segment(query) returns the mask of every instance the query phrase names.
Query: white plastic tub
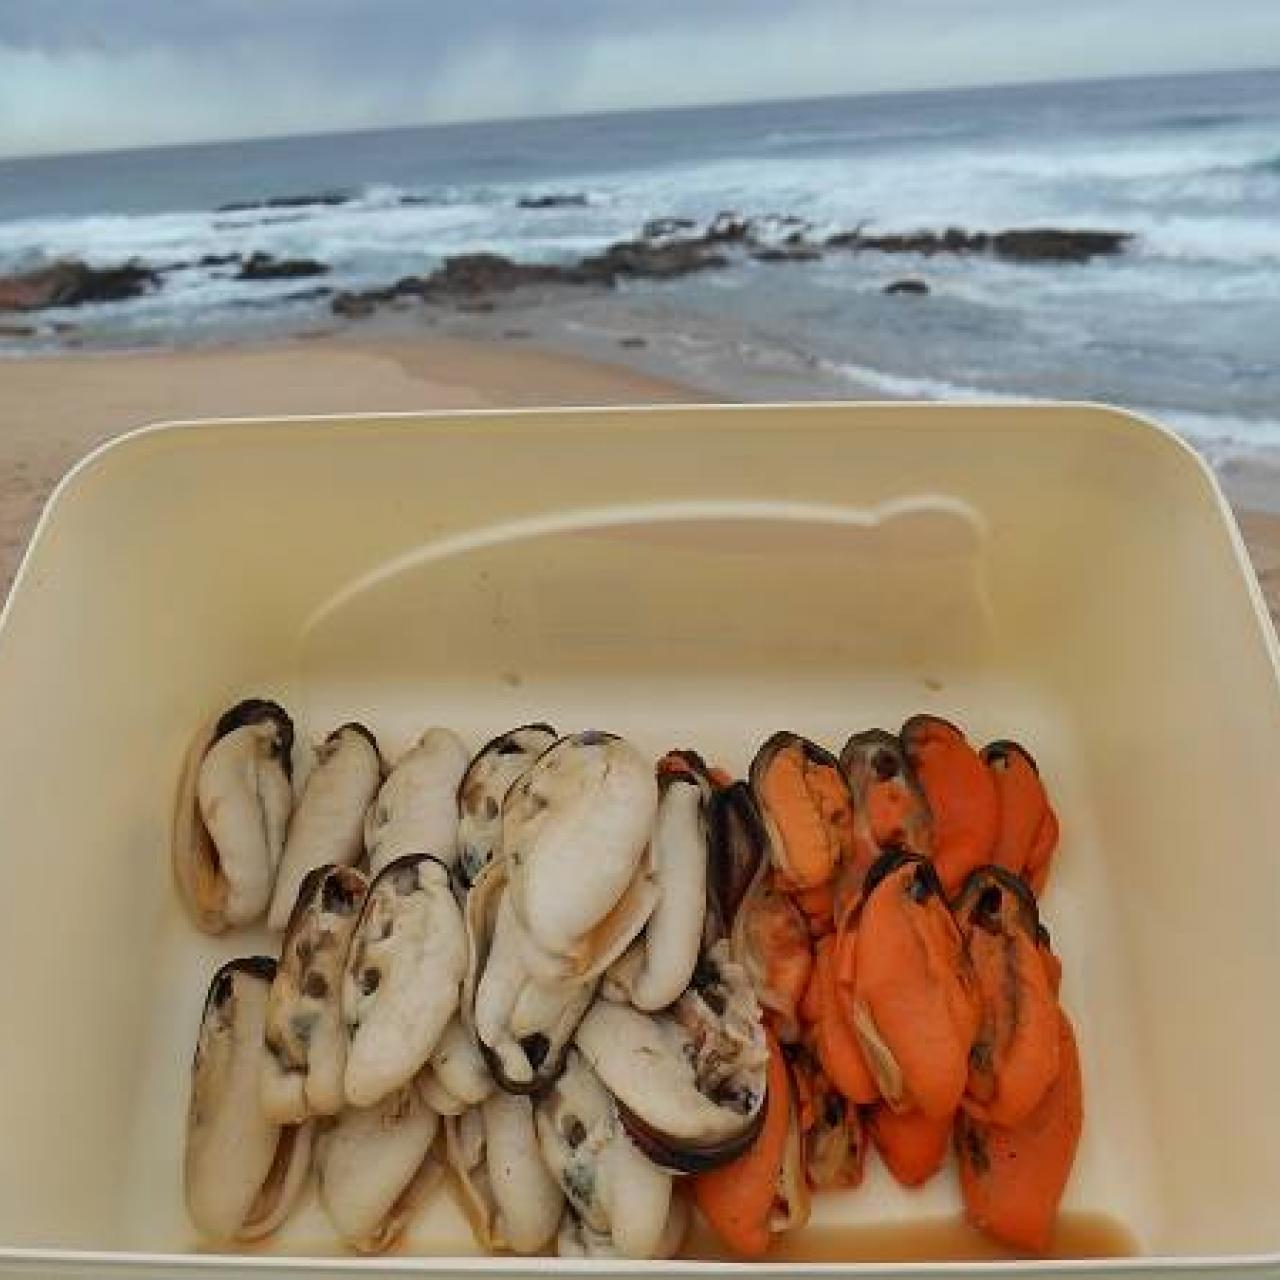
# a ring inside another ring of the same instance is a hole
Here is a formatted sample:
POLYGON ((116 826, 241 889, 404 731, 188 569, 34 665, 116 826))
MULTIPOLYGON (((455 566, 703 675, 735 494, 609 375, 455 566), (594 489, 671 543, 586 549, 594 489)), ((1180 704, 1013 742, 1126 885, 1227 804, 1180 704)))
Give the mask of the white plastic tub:
MULTIPOLYGON (((189 1059, 208 976, 220 959, 270 946, 264 935, 209 941, 189 926, 171 886, 167 840, 177 768, 195 725, 239 696, 261 692, 284 701, 309 736, 358 715, 396 752, 429 722, 450 723, 475 742, 531 718, 620 730, 653 752, 687 743, 738 769, 768 732, 786 726, 838 747, 848 732, 928 709, 960 721, 977 741, 1016 735, 1036 754, 1062 815, 1063 843, 1044 911, 1065 964, 1064 999, 1077 1024, 1085 1069, 1087 1126, 1064 1209, 1063 1253, 1138 1253, 1077 1264, 1081 1269, 1141 1266, 1149 1258, 1192 1267, 1280 1266, 1280 1033, 1274 992, 1280 969, 1280 711, 1276 648, 1238 536, 1209 472, 1184 445, 1146 422, 1102 409, 848 405, 543 412, 204 424, 143 431, 99 451, 62 484, 40 525, 0 629, 0 1274, 173 1274, 181 1269, 545 1269, 546 1262, 420 1259, 475 1251, 462 1217, 444 1192, 391 1260, 344 1260, 314 1203, 299 1212, 273 1248, 329 1262, 201 1258, 181 1205, 180 1166, 189 1059)), ((832 1259, 969 1256, 970 1244, 947 1229, 959 1206, 950 1174, 920 1195, 901 1192, 877 1169, 858 1193, 820 1198, 802 1254, 832 1259)))

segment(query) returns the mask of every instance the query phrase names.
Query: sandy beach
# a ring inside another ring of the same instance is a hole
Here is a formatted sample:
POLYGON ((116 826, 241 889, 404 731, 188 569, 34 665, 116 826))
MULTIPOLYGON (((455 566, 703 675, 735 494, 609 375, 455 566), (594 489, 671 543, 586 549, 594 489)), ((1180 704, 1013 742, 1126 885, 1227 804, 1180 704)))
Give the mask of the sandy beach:
MULTIPOLYGON (((152 423, 207 417, 550 405, 693 401, 714 398, 696 389, 615 365, 497 341, 396 338, 361 342, 324 339, 181 352, 37 357, 0 363, 0 591, 6 593, 42 505, 61 476, 92 448, 123 432, 152 423)), ((1280 516, 1271 513, 1280 499, 1280 477, 1263 466, 1236 462, 1223 475, 1274 620, 1280 620, 1280 516)))
POLYGON ((0 595, 6 594, 41 508, 56 483, 81 457, 112 437, 148 424, 199 418, 368 411, 377 412, 566 404, 599 404, 706 399, 696 391, 622 368, 508 345, 435 339, 368 342, 293 341, 264 346, 196 351, 38 357, 0 362, 0 595))

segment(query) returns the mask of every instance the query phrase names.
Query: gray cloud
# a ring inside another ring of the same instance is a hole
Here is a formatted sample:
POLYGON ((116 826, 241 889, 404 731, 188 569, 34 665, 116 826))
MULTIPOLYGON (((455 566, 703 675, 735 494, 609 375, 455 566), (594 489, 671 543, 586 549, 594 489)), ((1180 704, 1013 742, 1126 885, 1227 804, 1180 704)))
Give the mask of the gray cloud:
POLYGON ((1212 23, 1205 22, 1204 0, 904 0, 478 0, 468 6, 405 0, 7 0, 0 7, 0 154, 527 114, 1260 64, 1280 61, 1280 5, 1274 0, 1215 0, 1212 23))

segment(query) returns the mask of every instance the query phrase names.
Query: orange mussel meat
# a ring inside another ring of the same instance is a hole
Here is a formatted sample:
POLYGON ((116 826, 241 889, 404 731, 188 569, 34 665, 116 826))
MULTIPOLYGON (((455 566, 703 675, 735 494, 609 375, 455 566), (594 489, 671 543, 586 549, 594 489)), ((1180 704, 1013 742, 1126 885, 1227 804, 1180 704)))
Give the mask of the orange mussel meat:
POLYGON ((916 715, 903 724, 901 735, 904 750, 923 790, 932 816, 932 857, 948 897, 956 893, 969 873, 989 861, 999 830, 1000 815, 999 800, 991 773, 958 727, 943 719, 927 715, 916 715))
POLYGON ((848 786, 835 758, 823 748, 795 734, 783 732, 773 735, 758 751, 750 769, 750 783, 769 833, 771 857, 780 887, 790 891, 811 891, 830 885, 840 868, 851 860, 853 851, 853 806, 848 786))
POLYGON ((981 755, 996 788, 999 807, 998 833, 990 855, 992 863, 1025 877, 1038 894, 1047 876, 1048 864, 1057 843, 1057 823, 1035 761, 1024 747, 1013 741, 997 741, 984 748, 981 755))
POLYGON ((1004 1127, 1016 1125, 1037 1105, 1057 1076, 1059 1068, 1058 1006, 1056 994, 1040 950, 1040 929, 1034 896, 1022 880, 1001 867, 991 866, 973 872, 955 905, 966 955, 977 984, 981 1017, 971 1053, 965 1106, 969 1113, 1004 1127))
POLYGON ((978 1026, 978 1000, 957 927, 947 907, 933 865, 920 858, 891 853, 872 869, 858 921, 854 960, 852 1021, 868 1063, 886 1102, 897 1111, 917 1110, 934 1119, 953 1114, 966 1088, 969 1054, 978 1026))
POLYGON ((840 754, 840 767, 848 782, 854 805, 853 860, 846 874, 853 889, 860 894, 868 870, 883 853, 893 850, 924 856, 930 855, 932 821, 925 797, 898 737, 882 729, 873 729, 850 736, 840 754))
POLYGON ((809 1026, 813 1047, 825 1074, 844 1097, 854 1103, 869 1103, 880 1097, 880 1091, 853 1023, 855 931, 851 928, 820 940, 816 948, 813 974, 802 1012, 809 1026))
POLYGON ((808 1194, 803 1174, 799 1124, 788 1069, 780 1044, 772 1034, 768 1034, 769 1053, 767 1095, 763 1124, 752 1146, 727 1164, 692 1177, 694 1201, 711 1229, 736 1256, 759 1259, 767 1252, 773 1232, 802 1224, 808 1216, 808 1194))
POLYGON ((899 1183, 908 1187, 920 1186, 929 1180, 943 1165, 952 1137, 953 1125, 952 1117, 931 1118, 918 1111, 896 1112, 886 1104, 880 1103, 869 1110, 867 1127, 872 1141, 888 1169, 899 1183))
POLYGON ((1060 1067, 1056 1080, 1033 1111, 1012 1128, 1003 1128, 964 1113, 958 1118, 955 1137, 966 1214, 976 1227, 1012 1247, 1042 1254, 1049 1247, 1060 1200, 1069 1177, 1083 1122, 1082 1084, 1078 1052, 1072 1028, 1066 1015, 1059 1011, 1057 1032, 1060 1067))

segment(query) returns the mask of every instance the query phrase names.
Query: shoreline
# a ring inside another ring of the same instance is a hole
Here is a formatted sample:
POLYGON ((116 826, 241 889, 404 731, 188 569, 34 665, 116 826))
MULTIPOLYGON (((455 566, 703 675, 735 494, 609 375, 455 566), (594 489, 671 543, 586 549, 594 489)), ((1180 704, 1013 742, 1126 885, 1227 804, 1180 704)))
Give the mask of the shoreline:
MULTIPOLYGON (((184 419, 571 405, 813 399, 817 377, 800 353, 775 368, 749 368, 725 396, 725 369, 701 382, 687 379, 669 356, 622 315, 612 330, 602 329, 589 307, 548 326, 512 310, 464 317, 450 329, 375 325, 252 344, 121 352, 87 350, 25 357, 0 363, 5 392, 0 408, 0 593, 6 594, 37 517, 54 485, 80 458, 106 440, 143 425, 184 419)), ((1216 473, 1236 514, 1272 616, 1280 623, 1280 452, 1209 450, 1216 473)), ((892 399, 851 381, 835 399, 892 399)))

